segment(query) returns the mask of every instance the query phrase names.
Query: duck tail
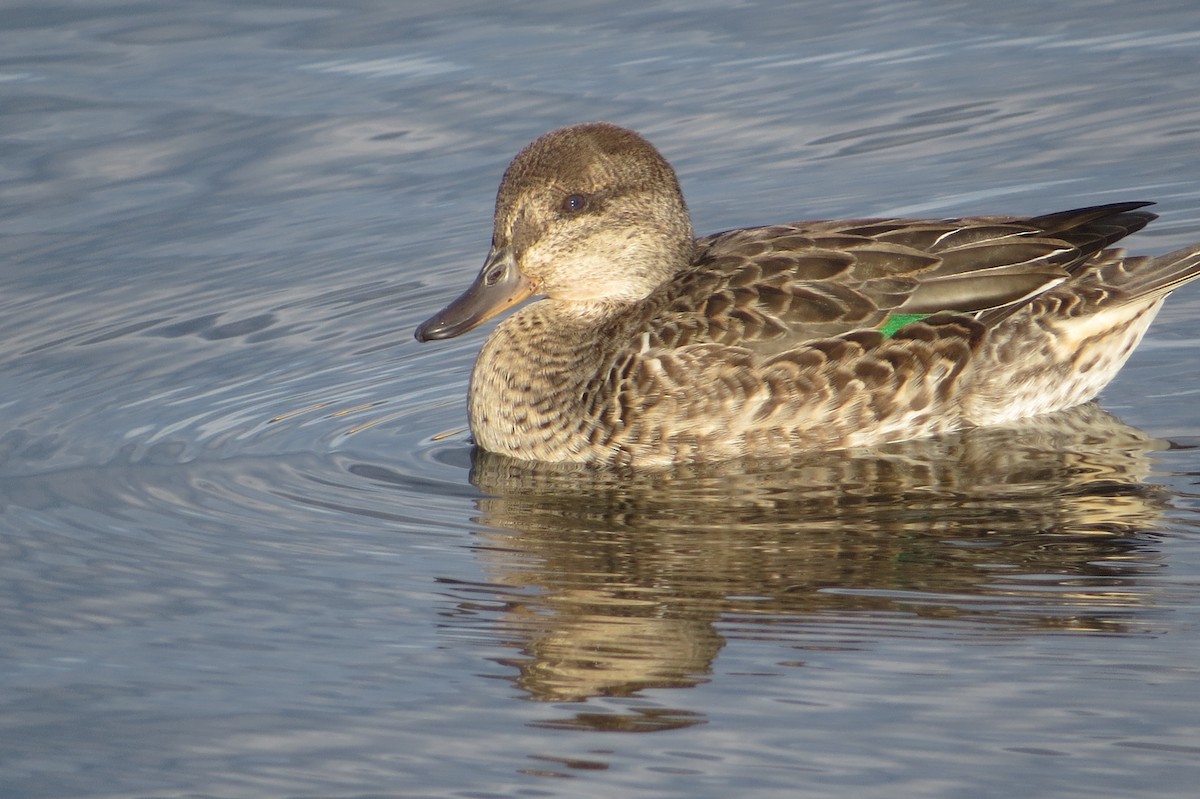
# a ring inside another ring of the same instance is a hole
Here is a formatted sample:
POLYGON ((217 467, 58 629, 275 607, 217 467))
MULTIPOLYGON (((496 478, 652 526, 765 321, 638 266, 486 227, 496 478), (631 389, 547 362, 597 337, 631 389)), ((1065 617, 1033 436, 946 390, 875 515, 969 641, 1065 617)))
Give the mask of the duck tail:
POLYGON ((1103 257, 1109 254, 1103 252, 1095 273, 1099 283, 1112 289, 1118 302, 1137 302, 1161 298, 1186 283, 1200 277, 1200 245, 1192 245, 1157 257, 1138 256, 1125 258, 1119 251, 1112 251, 1112 257, 1103 257))

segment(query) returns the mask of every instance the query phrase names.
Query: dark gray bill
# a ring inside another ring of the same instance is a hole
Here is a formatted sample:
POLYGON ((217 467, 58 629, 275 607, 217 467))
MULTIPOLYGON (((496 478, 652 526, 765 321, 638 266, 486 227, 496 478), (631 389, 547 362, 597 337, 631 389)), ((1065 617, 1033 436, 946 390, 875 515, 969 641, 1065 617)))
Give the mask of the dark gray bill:
POLYGON ((476 279, 467 291, 416 329, 415 338, 422 342, 454 337, 470 330, 532 295, 537 290, 537 282, 520 272, 510 249, 506 247, 492 251, 476 279))

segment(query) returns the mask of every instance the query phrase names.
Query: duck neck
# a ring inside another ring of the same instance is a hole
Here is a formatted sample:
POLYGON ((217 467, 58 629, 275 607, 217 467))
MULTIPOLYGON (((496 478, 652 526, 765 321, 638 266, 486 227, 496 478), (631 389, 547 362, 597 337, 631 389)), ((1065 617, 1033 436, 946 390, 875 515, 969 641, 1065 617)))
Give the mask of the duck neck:
POLYGON ((528 306, 499 325, 486 342, 476 362, 472 376, 468 402, 472 433, 477 443, 485 449, 525 459, 562 459, 562 448, 577 448, 580 442, 571 440, 586 424, 590 414, 585 406, 588 386, 600 371, 612 342, 602 332, 606 318, 616 311, 597 308, 592 313, 578 314, 568 304, 547 299, 528 306))

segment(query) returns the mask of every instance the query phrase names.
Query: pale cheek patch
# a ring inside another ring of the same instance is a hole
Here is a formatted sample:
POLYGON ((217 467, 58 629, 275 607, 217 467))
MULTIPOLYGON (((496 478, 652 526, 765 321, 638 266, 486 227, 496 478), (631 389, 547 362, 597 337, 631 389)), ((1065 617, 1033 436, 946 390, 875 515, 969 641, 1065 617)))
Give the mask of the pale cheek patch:
POLYGON ((544 293, 551 298, 573 302, 629 302, 643 299, 657 286, 647 279, 646 271, 637 267, 638 261, 654 256, 638 246, 636 239, 623 232, 595 231, 581 240, 573 240, 561 249, 552 243, 540 243, 527 250, 523 258, 523 270, 541 279, 544 293))

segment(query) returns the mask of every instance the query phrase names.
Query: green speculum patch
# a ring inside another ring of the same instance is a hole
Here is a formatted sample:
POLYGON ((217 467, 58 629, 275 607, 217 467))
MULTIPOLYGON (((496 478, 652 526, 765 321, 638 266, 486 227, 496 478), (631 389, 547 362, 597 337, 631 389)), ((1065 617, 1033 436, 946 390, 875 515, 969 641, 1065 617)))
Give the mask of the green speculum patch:
POLYGON ((931 314, 893 314, 886 319, 879 329, 885 338, 891 338, 900 329, 910 324, 927 318, 931 314))

